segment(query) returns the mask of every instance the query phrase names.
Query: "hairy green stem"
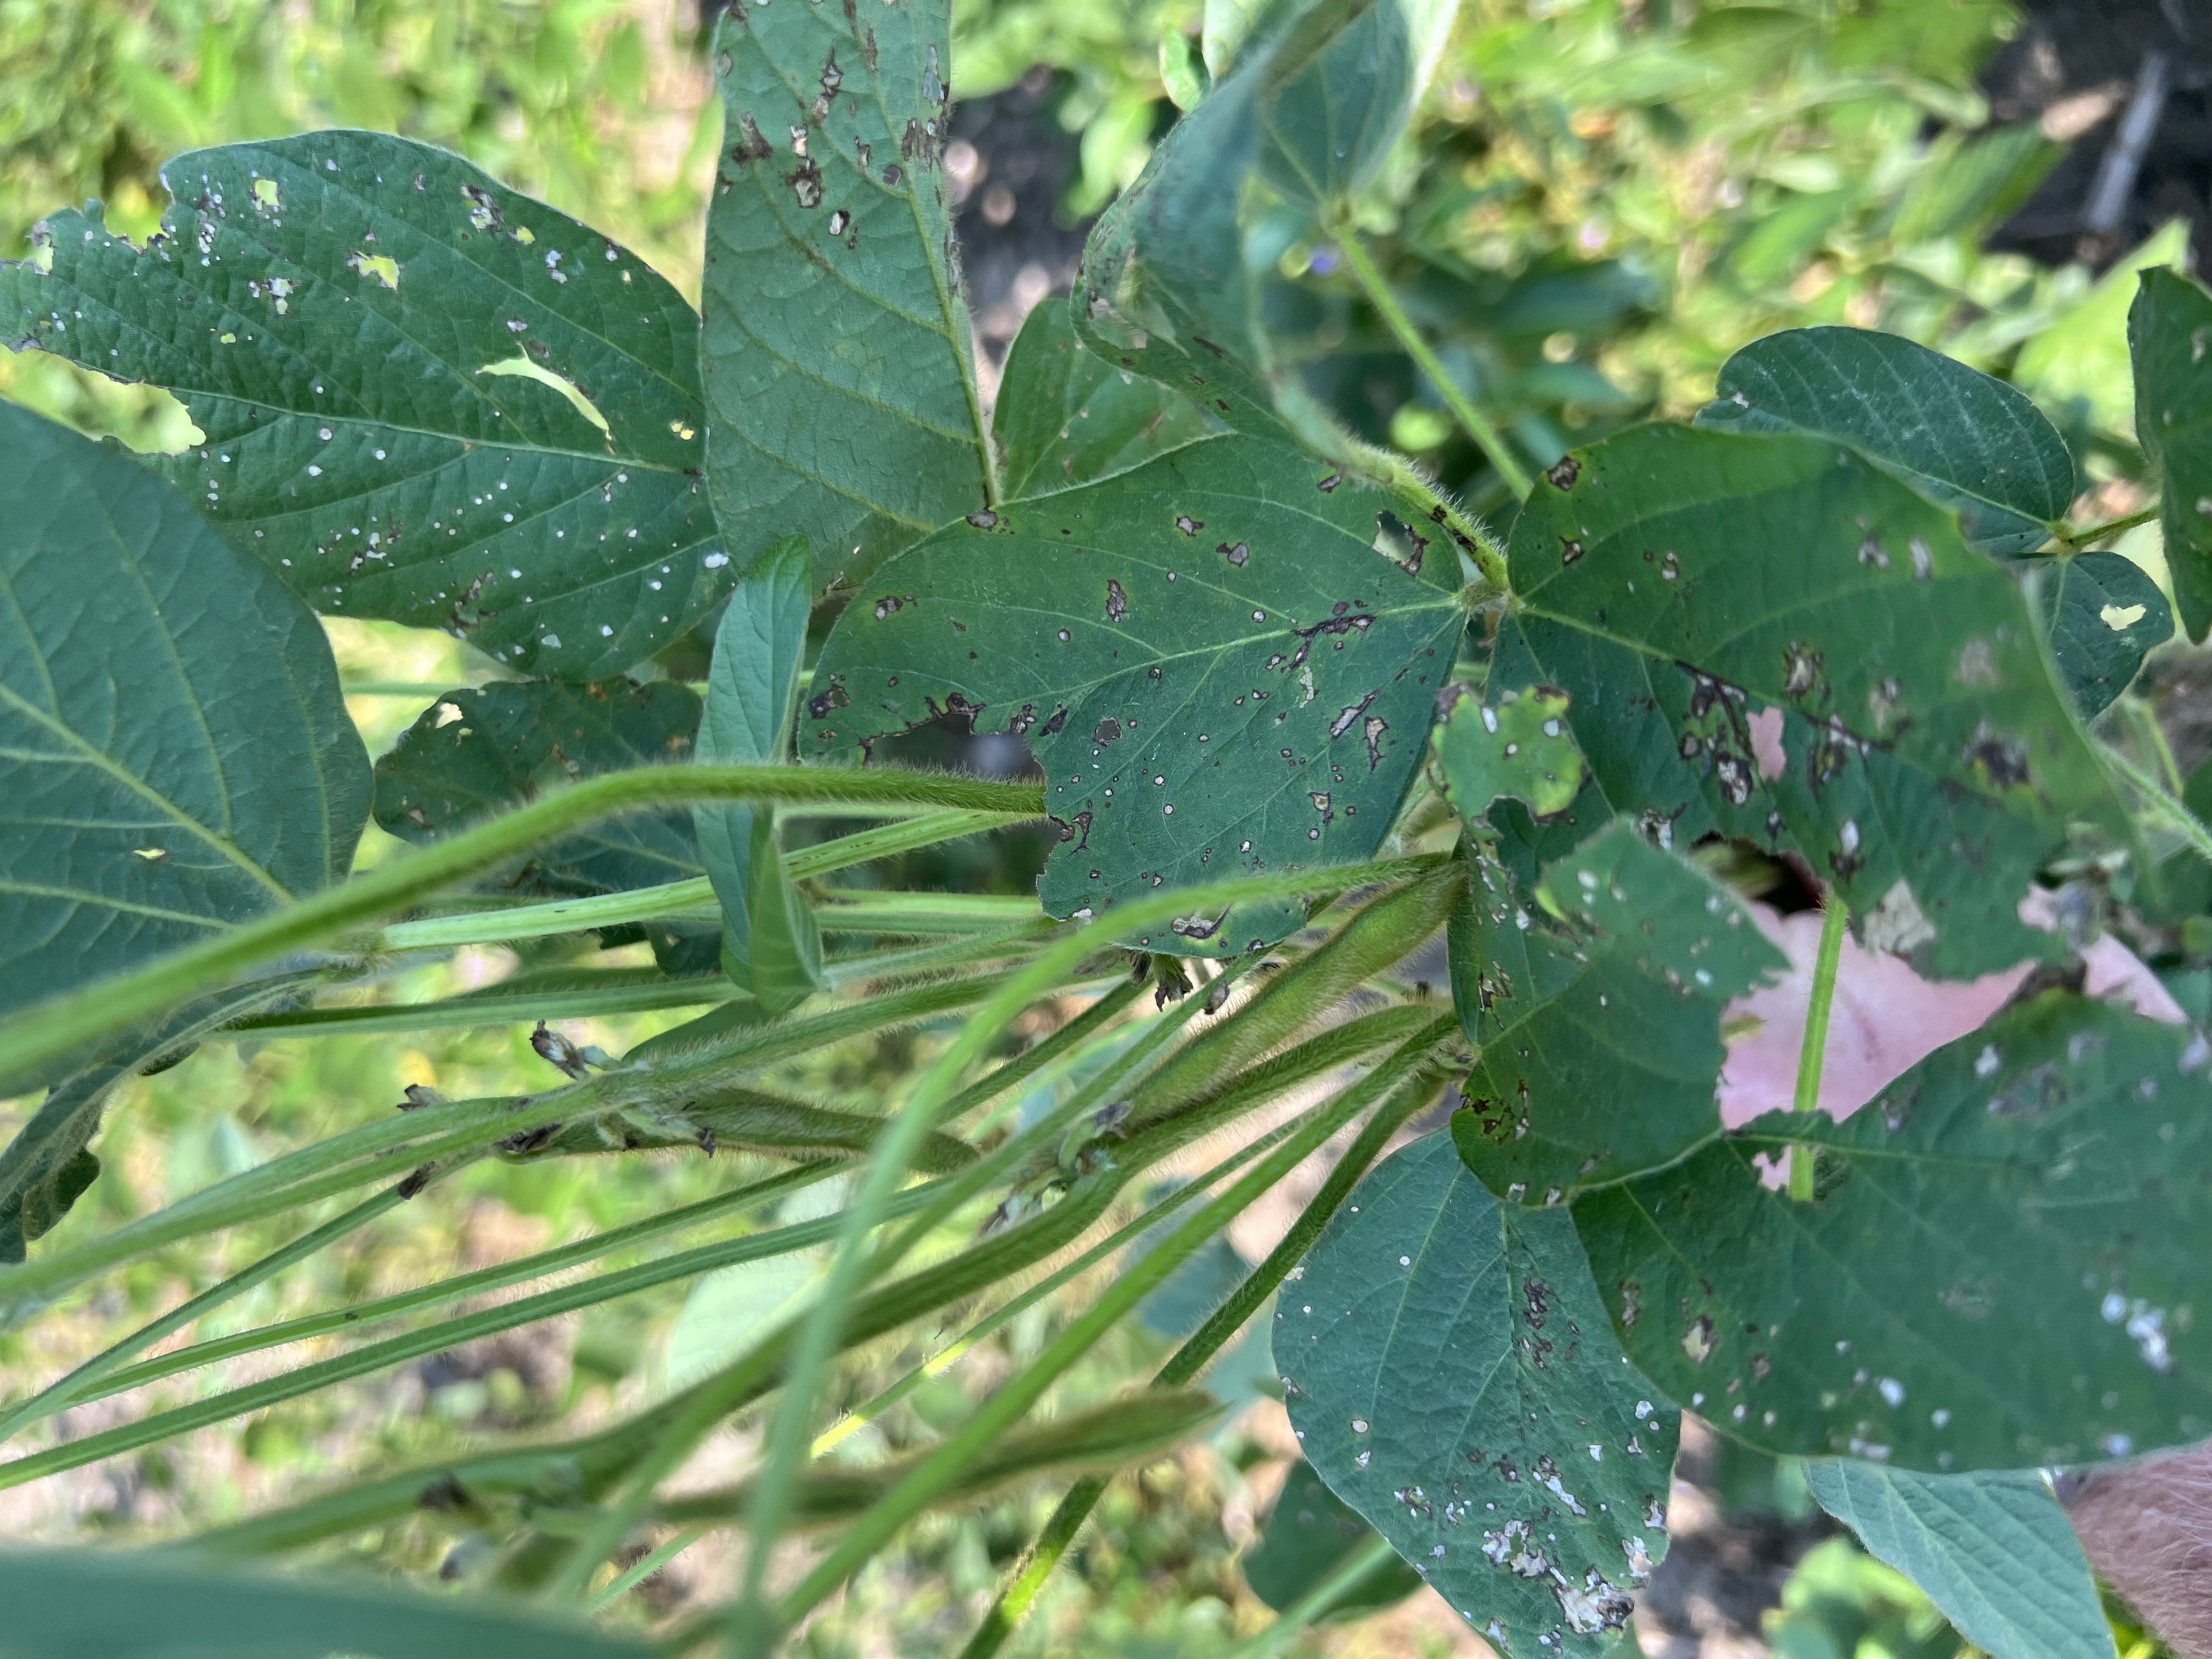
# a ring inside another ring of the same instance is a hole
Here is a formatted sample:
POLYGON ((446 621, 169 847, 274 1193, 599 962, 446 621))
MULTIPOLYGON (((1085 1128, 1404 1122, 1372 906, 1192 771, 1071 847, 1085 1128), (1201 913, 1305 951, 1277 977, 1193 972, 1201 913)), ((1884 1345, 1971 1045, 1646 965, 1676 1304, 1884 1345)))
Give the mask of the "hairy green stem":
POLYGON ((898 1403, 924 1382, 952 1368, 964 1356, 1026 1310, 1076 1279, 1170 1215, 1198 1199, 1211 1187, 1277 1143, 1294 1126, 1286 1124, 1266 1132, 1189 1182, 1147 1207, 1071 1261, 1042 1279, 972 1324, 957 1337, 866 1401, 853 1407, 815 1438, 809 1455, 816 1459, 898 1403))
POLYGON ((122 1030, 276 957, 319 946, 349 928, 371 923, 599 818, 645 809, 713 800, 867 809, 905 805, 1042 815, 1041 787, 890 770, 747 765, 744 767, 653 767, 586 780, 446 840, 394 858, 338 885, 138 969, 37 1005, 0 1023, 0 1090, 42 1065, 122 1030))
MULTIPOLYGON (((1164 925, 1193 908, 1273 897, 1304 897, 1432 871, 1438 860, 1400 860, 1224 881, 1130 900, 1048 945, 1036 960, 1018 971, 929 1066, 876 1147, 821 1296, 799 1330, 780 1402, 763 1443, 764 1468, 756 1494, 744 1588, 732 1608, 730 1636, 739 1653, 763 1656, 773 1644, 775 1624, 764 1593, 766 1565, 814 1435, 811 1419, 848 1303, 866 1279, 892 1266, 884 1251, 868 1261, 862 1253, 866 1237, 967 1066, 988 1047, 1002 1027, 1091 952, 1115 939, 1164 925)), ((602 1533, 618 1540, 629 1518, 623 1505, 609 1505, 602 1533)), ((649 1490, 628 1495, 629 1514, 649 1498, 649 1490)), ((611 1548, 599 1534, 592 1542, 611 1548)))
MULTIPOLYGON (((388 925, 378 937, 381 948, 394 951, 498 942, 579 932, 717 908, 709 879, 702 877, 622 892, 437 917, 388 925)), ((909 817, 787 854, 784 865, 794 879, 808 879, 887 856, 1030 820, 1034 814, 960 811, 909 817)))
MULTIPOLYGON (((765 1259, 823 1243, 836 1234, 842 1217, 833 1215, 699 1248, 434 1324, 118 1426, 0 1466, 0 1491, 209 1426, 398 1364, 523 1326, 743 1262, 765 1259)), ((895 1197, 890 1212, 902 1215, 927 1200, 931 1188, 919 1186, 895 1197)), ((746 1373, 749 1387, 762 1382, 757 1369, 746 1373)), ((764 1348, 765 1360, 772 1377, 775 1355, 764 1348)))
POLYGON ((1307 1115, 1299 1127, 1270 1154, 1122 1273, 1097 1301, 983 1405, 850 1529, 777 1607, 773 1630, 755 1626, 732 1633, 744 1647, 757 1650, 795 1623, 868 1559, 966 1463, 1020 1420, 1050 1385, 1194 1252, 1328 1140, 1342 1125, 1401 1084, 1455 1024, 1442 1017, 1370 1074, 1307 1115))
MULTIPOLYGON (((824 1161, 787 1170, 690 1205, 672 1209, 534 1255, 339 1310, 303 1316, 215 1338, 121 1370, 105 1364, 112 1354, 119 1362, 207 1310, 214 1291, 148 1327, 44 1391, 0 1425, 0 1439, 19 1424, 37 1420, 76 1402, 118 1394, 182 1372, 257 1352, 328 1335, 358 1334, 406 1315, 559 1273, 787 1194, 848 1169, 848 1162, 824 1161)), ((396 1193, 386 1193, 361 1208, 398 1203, 396 1193)))
POLYGON ((2150 704, 2140 696, 2125 693, 2117 703, 2137 743, 2155 762, 2169 792, 2177 798, 2182 795, 2186 787, 2173 752, 2150 704))
POLYGON ((2156 778, 2108 745, 2100 745, 2100 751, 2107 767, 2126 780, 2169 825, 2182 834, 2192 850, 2209 863, 2212 863, 2212 833, 2186 806, 2163 788, 2156 778))
MULTIPOLYGON (((149 1346, 312 1256, 406 1200, 395 1188, 374 1196, 203 1291, 100 1352, 0 1417, 0 1443, 29 1425, 81 1401, 122 1391, 137 1384, 118 1378, 129 1376, 127 1362, 149 1346)), ((159 1367, 174 1355, 152 1363, 159 1367)))
MULTIPOLYGON (((1803 1036, 1793 1108, 1798 1114, 1817 1111, 1832 1009, 1849 910, 1838 890, 1831 885, 1824 898, 1822 927, 1803 1036)), ((1800 1146, 1792 1152, 1789 1182, 1790 1196, 1802 1202, 1814 1199, 1815 1161, 1809 1147, 1800 1146)))
MULTIPOLYGON (((1517 501, 1525 500, 1533 487, 1533 478, 1512 453, 1498 430, 1461 390, 1414 326, 1351 224, 1339 225, 1334 238, 1346 264, 1390 331, 1442 397, 1457 421, 1486 456, 1517 501)), ((1485 575, 1498 588, 1505 586, 1504 572, 1485 569, 1485 575)))
POLYGON ((643 1557, 591 1599, 585 1611, 596 1616, 654 1573, 659 1571, 713 1529, 707 1526, 695 1526, 684 1529, 643 1557))
MULTIPOLYGON (((1403 1124, 1433 1097, 1440 1079, 1426 1072, 1418 1073, 1377 1109, 1277 1246, 1164 1364, 1151 1386, 1164 1389, 1187 1385, 1230 1342, 1303 1259, 1352 1191, 1403 1124)), ((1016 1565, 993 1606, 960 1655, 960 1659, 987 1659, 999 1651, 1026 1618, 1045 1582, 1072 1545, 1109 1483, 1093 1475, 1075 1482, 1016 1565)))
POLYGON ((2072 550, 2086 549, 2099 541, 2154 520, 2159 516, 2160 508, 2154 505, 2131 514, 2079 530, 2061 526, 2055 532, 2054 538, 2061 545, 2072 550))
POLYGON ((326 1037, 497 1025, 523 1021, 576 1019, 720 1005, 743 994, 720 974, 675 979, 651 969, 581 970, 560 988, 540 988, 524 980, 426 1002, 316 1008, 252 1016, 229 1024, 222 1035, 285 1038, 326 1037), (605 979, 605 985, 590 984, 588 978, 605 979))

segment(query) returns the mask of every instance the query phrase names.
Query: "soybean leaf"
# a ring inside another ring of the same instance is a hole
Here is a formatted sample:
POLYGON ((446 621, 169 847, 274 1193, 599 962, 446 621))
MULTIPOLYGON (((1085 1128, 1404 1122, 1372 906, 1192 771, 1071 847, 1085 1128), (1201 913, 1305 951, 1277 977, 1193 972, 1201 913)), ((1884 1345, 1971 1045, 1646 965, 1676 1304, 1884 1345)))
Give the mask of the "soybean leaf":
POLYGON ((2124 555, 2107 551, 2087 553, 2057 560, 2042 575, 2035 595, 2058 674, 2084 719, 2094 718, 2120 696, 2134 680, 2149 651, 2172 637, 2174 625, 2172 610, 2156 582, 2124 555))
POLYGON ((1447 1134, 1434 1133, 1398 1152, 1367 1176, 1322 1237, 1279 1305, 1274 1345, 1292 1424, 1314 1469, 1508 1659, 1604 1650, 1632 1612, 1631 1592, 1665 1553, 1664 1509, 1680 1421, 1676 1412, 1653 1403, 1614 1344, 1566 1212, 1501 1206, 1463 1166, 1447 1134))
POLYGON ((1587 771, 1566 720, 1569 696, 1553 686, 1504 690, 1496 706, 1486 706, 1480 696, 1446 691, 1444 712, 1434 738, 1446 796, 1465 823, 1480 819, 1501 796, 1519 800, 1536 817, 1547 817, 1566 811, 1580 791, 1587 771))
POLYGON ((1449 933, 1455 1002, 1480 1057, 1462 1091, 1469 1109, 1454 1116, 1453 1134, 1468 1166, 1510 1201, 1555 1204, 1580 1189, 1668 1163, 1710 1137, 1717 1124, 1716 1091, 1725 1050, 1719 1030, 1724 1006, 1787 964, 1722 885, 1683 860, 1649 844, 1631 824, 1618 823, 1550 868, 1531 896, 1496 864, 1482 860, 1478 884, 1449 933))
POLYGON ((1269 258, 1247 256, 1246 231, 1272 196, 1307 211, 1340 201, 1373 173, 1402 128, 1454 15, 1450 0, 1320 0, 1270 8, 1237 51, 1235 66, 1158 146, 1140 176, 1102 216, 1087 242, 1071 307, 1082 340, 1109 362, 1182 389, 1238 429, 1282 437, 1279 404, 1300 428, 1313 427, 1301 386, 1271 356, 1259 318, 1259 284, 1269 258))
POLYGON ((1074 333, 1065 300, 1053 296, 1034 307, 1009 352, 994 414, 994 434, 1002 455, 1005 491, 1014 497, 1041 495, 1124 471, 1159 453, 1220 429, 1194 404, 1175 390, 1110 365, 1083 347, 1074 333))
POLYGON ((1868 945, 1910 954, 1923 973, 1967 978, 2050 950, 2051 938, 2021 923, 2014 911, 2039 864, 2065 841, 2070 819, 2128 834, 2100 769, 2045 665, 2024 596, 2010 574, 1964 546, 1951 517, 1833 440, 1790 434, 1742 435, 1650 425, 1570 455, 1548 471, 1513 527, 1508 556, 1519 608, 1501 624, 1490 678, 1495 690, 1544 684, 1569 692, 1568 720, 1591 770, 1595 799, 1681 846, 1715 831, 1796 852, 1842 890, 1868 945))
POLYGON ((1753 431, 1799 431, 1840 437, 1931 499, 1956 509, 1969 546, 1992 554, 2027 554, 2043 545, 2074 498, 2075 465, 2062 436, 2024 392, 1904 337, 1841 325, 1778 331, 1735 353, 1718 373, 1716 400, 1698 414, 1699 426, 1753 431))
POLYGON ((301 987, 309 975, 294 974, 228 989, 187 1006, 144 1030, 131 1033, 96 1060, 53 1085, 35 1112, 0 1154, 0 1264, 24 1261, 27 1246, 52 1228, 97 1178, 101 1165, 89 1146, 100 1128, 107 1100, 116 1087, 135 1076, 165 1068, 185 1057, 197 1042, 237 1018, 301 987))
POLYGON ((1840 1125, 1820 1115, 1769 1114, 1667 1171, 1579 1198, 1572 1212, 1626 1348, 1651 1381, 1735 1437, 1771 1453, 1869 1455, 1905 1468, 1958 1471, 2072 1462, 2193 1440, 2212 1431, 2212 1335, 2193 1315, 2212 1230, 2197 1192, 2212 1173, 2212 1044, 2093 1000, 2054 993, 2010 1010, 1988 1026, 1936 1052, 1840 1125), (1761 1187, 1754 1163, 1795 1143, 1817 1147, 1818 1200, 1799 1203, 1761 1187))
MULTIPOLYGON (((1422 564, 1428 544, 1391 511, 1404 503, 1276 444, 1231 434, 1191 444, 1117 477, 1000 509, 983 525, 953 525, 886 564, 840 619, 818 661, 804 727, 817 752, 850 749, 951 711, 1027 738, 1046 775, 1046 803, 1061 831, 1039 886, 1048 913, 1087 918, 1127 894, 1252 872, 1365 858, 1379 847, 1424 751, 1437 690, 1450 670, 1461 626, 1448 548, 1422 564)), ((1138 942, 1151 949, 1226 956, 1273 943, 1303 919, 1297 906, 1274 904, 1186 917, 1138 942)))
POLYGON ((2079 1540, 2045 1477, 2037 1471, 1990 1471, 1934 1476, 1856 1460, 1809 1459, 1802 1466, 1808 1486, 1820 1505, 1854 1530, 1870 1553, 1912 1579, 1966 1640, 1998 1659, 2112 1659, 2115 1644, 2079 1540))
POLYGON ((1259 175, 1282 198, 1312 211, 1346 200, 1371 179, 1406 125, 1415 101, 1432 72, 1456 13, 1458 0, 1376 0, 1362 4, 1314 0, 1273 62, 1264 66, 1263 141, 1257 156, 1259 175), (1297 37, 1304 33, 1319 51, 1297 37))
MULTIPOLYGON (((698 738, 698 759, 707 764, 782 763, 788 759, 811 605, 811 554, 805 538, 793 536, 776 544, 746 571, 719 625, 698 738)), ((693 808, 699 853, 724 912, 721 958, 726 973, 773 1014, 794 1006, 822 984, 820 935, 812 908, 783 868, 774 809, 735 805, 693 808)))
POLYGON ((14 1011, 207 938, 343 877, 368 813, 368 758, 344 709, 331 650, 318 621, 266 569, 234 551, 173 492, 126 459, 15 407, 0 404, 0 749, 8 777, 0 804, 0 1012, 14 1011))
POLYGON ((706 466, 715 508, 740 570, 788 534, 809 538, 821 582, 859 581, 890 553, 941 525, 990 507, 995 489, 939 156, 947 141, 950 0, 911 0, 896 7, 811 4, 731 7, 718 27, 715 64, 725 114, 724 143, 707 227, 702 362, 711 424, 706 466))
POLYGON ((27 1659, 171 1659, 185 1654, 252 1654, 254 1659, 323 1659, 336 1650, 369 1659, 640 1659, 659 1649, 486 1597, 421 1596, 323 1573, 313 1578, 256 1577, 214 1570, 190 1559, 117 1551, 77 1549, 0 1553, 0 1602, 8 1607, 8 1653, 27 1659))
POLYGON ((2165 550, 2183 625, 2191 641, 2202 641, 2212 625, 2212 368, 2205 362, 2212 340, 2212 292, 2173 270, 2146 270, 2128 317, 2128 337, 2135 383, 2136 435, 2162 473, 2160 506, 2165 550))
POLYGON ((184 401, 205 444, 145 463, 185 490, 234 545, 264 562, 319 611, 434 627, 464 638, 520 672, 578 681, 619 672, 675 640, 709 610, 731 576, 700 484, 703 444, 695 314, 675 289, 627 251, 443 150, 386 134, 334 131, 185 154, 163 169, 176 201, 143 252, 74 212, 47 222, 52 269, 0 267, 0 337, 22 338, 106 374, 166 387, 184 401))
MULTIPOLYGON (((1295 1604, 1376 1534, 1363 1519, 1327 1488, 1308 1462, 1293 1462, 1257 1543, 1240 1561, 1246 1581, 1260 1601, 1279 1613, 1295 1604)), ((1398 1604, 1421 1587, 1422 1578, 1400 1559, 1383 1560, 1358 1580, 1319 1621, 1325 1624, 1354 1620, 1398 1604)))
MULTIPOLYGON (((665 680, 640 684, 619 678, 574 685, 541 681, 497 684, 447 693, 425 712, 376 764, 375 815, 380 826, 405 841, 427 843, 536 798, 540 790, 580 778, 649 764, 682 763, 690 759, 701 720, 700 700, 684 686, 665 680)), ((531 857, 500 879, 501 889, 551 896, 590 896, 696 878, 703 872, 690 811, 679 809, 602 820, 531 857)), ((654 922, 647 932, 663 966, 676 970, 711 968, 719 952, 709 936, 678 923, 654 922)), ((639 936, 626 931, 605 936, 607 942, 629 942, 639 936)))

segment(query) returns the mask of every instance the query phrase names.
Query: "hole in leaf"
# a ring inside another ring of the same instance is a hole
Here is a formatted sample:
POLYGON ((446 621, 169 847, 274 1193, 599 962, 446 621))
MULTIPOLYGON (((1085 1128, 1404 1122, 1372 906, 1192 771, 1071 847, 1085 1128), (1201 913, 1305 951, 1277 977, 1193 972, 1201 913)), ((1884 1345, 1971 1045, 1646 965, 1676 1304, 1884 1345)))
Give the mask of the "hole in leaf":
POLYGON ((588 421, 604 434, 611 436, 609 424, 594 404, 571 381, 521 355, 513 358, 483 366, 477 372, 485 374, 516 376, 537 381, 561 393, 588 421))

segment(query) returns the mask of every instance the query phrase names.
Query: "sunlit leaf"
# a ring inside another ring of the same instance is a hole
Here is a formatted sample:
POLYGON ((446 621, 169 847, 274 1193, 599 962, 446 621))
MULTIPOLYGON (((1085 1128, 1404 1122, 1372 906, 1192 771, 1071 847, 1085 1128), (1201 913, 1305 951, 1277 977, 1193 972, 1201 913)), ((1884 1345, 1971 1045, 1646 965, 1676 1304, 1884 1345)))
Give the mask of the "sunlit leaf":
POLYGON ((1579 792, 1587 772, 1566 718, 1569 696, 1552 686, 1504 690, 1495 707, 1472 695, 1452 698, 1435 732, 1437 752, 1447 797, 1464 821, 1480 818, 1500 796, 1521 800, 1537 817, 1549 817, 1568 809, 1579 792))
POLYGON ((2078 819, 2128 834, 2101 772, 2045 663, 2025 598, 2009 574, 1964 546, 1951 517, 1835 441, 1790 434, 1742 435, 1650 425, 1564 458, 1539 483, 1509 542, 1517 607, 1499 627, 1491 690, 1548 684, 1570 693, 1567 718, 1593 777, 1586 795, 1677 847, 1716 831, 1799 854, 1844 893, 1863 940, 1904 953, 1939 977, 1970 977, 2047 951, 2051 943, 2014 915, 2035 872, 2078 819))
POLYGON ((1274 1341, 1291 1417, 1307 1459, 1333 1490, 1376 1528, 1456 1612, 1510 1659, 1604 1651, 1631 1613, 1632 1593, 1666 1552, 1665 1512, 1680 1418, 1650 1393, 1615 1347, 1567 1213, 1500 1205, 1463 1166, 1449 1135, 1436 1133, 1394 1154, 1360 1184, 1279 1300, 1274 1341))
MULTIPOLYGON (((816 751, 846 750, 951 711, 1026 738, 1047 775, 1046 802, 1062 835, 1040 884, 1047 912, 1085 918, 1132 894, 1237 874, 1367 858, 1379 847, 1418 765, 1462 625, 1453 560, 1396 516, 1405 503, 1274 444, 1232 434, 1191 444, 1113 478, 1021 503, 939 532, 878 571, 841 619, 818 662, 801 732, 816 751)), ((1152 948, 1230 956, 1274 941, 1301 919, 1295 905, 1188 916, 1142 941, 1152 948)))
POLYGON ((740 570, 787 535, 808 538, 820 583, 860 580, 889 553, 991 502, 991 468, 940 157, 949 140, 949 0, 908 0, 896 6, 793 3, 729 8, 716 31, 714 63, 726 118, 708 222, 702 358, 711 422, 707 464, 715 509, 740 570))
POLYGON ((1822 326, 1772 333, 1734 354, 1719 371, 1716 400, 1699 414, 1698 425, 1727 429, 1819 433, 1846 440, 1929 497, 1958 510, 1969 545, 1990 553, 2030 553, 2050 539, 2052 523, 2063 517, 2075 493, 2075 461, 2057 431, 2023 392, 1904 337, 1842 326, 1822 326))
POLYGON ((1770 1452, 1873 1455, 1904 1468, 1952 1472, 2084 1462, 2195 1440, 2212 1432, 2212 1335, 2194 1315, 2212 1233, 2197 1192, 2212 1173, 2212 1056, 2202 1038, 2093 1000, 2054 993, 2014 1008, 1981 1030, 1937 1051, 1840 1125, 1820 1115, 1768 1114, 1668 1170, 1580 1198, 1572 1211, 1625 1347, 1653 1382, 1729 1434, 1770 1452), (1756 1160, 1777 1158, 1795 1141, 1817 1146, 1819 1198, 1801 1203, 1760 1185, 1756 1160))
POLYGON ((446 151, 381 133, 333 131, 191 153, 172 160, 163 173, 176 197, 160 240, 142 252, 75 212, 48 221, 53 268, 0 266, 0 336, 23 337, 106 374, 166 387, 183 401, 206 441, 177 456, 147 458, 245 550, 320 611, 400 621, 454 633, 521 672, 579 681, 620 672, 678 637, 708 611, 732 576, 707 506, 695 314, 677 291, 627 251, 446 151))

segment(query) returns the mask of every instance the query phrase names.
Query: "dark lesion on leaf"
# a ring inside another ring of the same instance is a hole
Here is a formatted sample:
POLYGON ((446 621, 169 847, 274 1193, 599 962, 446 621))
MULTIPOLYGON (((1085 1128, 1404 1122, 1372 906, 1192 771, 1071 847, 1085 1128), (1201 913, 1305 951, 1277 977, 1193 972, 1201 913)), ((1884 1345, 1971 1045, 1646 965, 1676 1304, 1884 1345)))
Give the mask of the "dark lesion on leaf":
POLYGON ((1545 475, 1548 482, 1562 491, 1571 490, 1581 475, 1582 465, 1578 459, 1571 454, 1565 457, 1547 471, 1545 475))
POLYGON ((1372 543, 1373 550, 1393 562, 1409 574, 1419 574, 1429 542, 1426 538, 1387 509, 1376 514, 1376 533, 1372 543))
POLYGON ((731 159, 741 164, 769 160, 774 155, 773 149, 762 133, 752 113, 748 112, 741 114, 738 123, 739 140, 730 149, 731 159))

